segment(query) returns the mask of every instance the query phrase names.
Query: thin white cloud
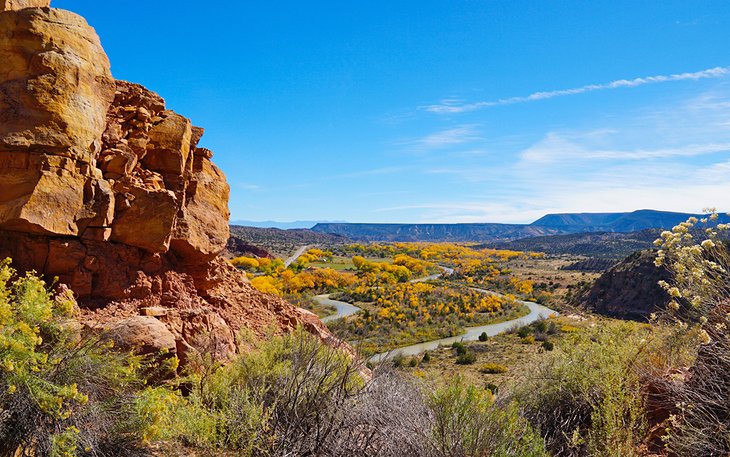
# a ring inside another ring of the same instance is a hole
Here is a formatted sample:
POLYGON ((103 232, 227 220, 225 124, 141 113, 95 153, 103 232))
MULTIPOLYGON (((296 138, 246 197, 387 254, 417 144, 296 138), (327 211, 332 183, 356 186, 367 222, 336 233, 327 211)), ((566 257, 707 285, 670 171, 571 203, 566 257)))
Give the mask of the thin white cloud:
POLYGON ((465 104, 455 100, 444 100, 438 104, 421 107, 423 110, 439 114, 453 114, 467 112, 489 107, 524 103, 597 91, 621 88, 631 88, 645 85, 676 81, 695 80, 726 77, 730 75, 730 67, 717 67, 701 71, 643 77, 631 79, 621 79, 602 84, 592 84, 568 89, 536 92, 527 96, 519 96, 490 101, 485 101, 465 104))
POLYGON ((628 150, 592 148, 580 144, 556 133, 548 133, 544 139, 523 151, 520 156, 522 165, 544 164, 558 161, 571 160, 646 160, 679 157, 694 157, 702 155, 730 152, 730 142, 725 142, 698 144, 689 144, 680 146, 651 149, 632 149, 628 150))
POLYGON ((366 176, 370 176, 392 174, 407 171, 408 167, 398 166, 387 166, 383 167, 377 168, 346 173, 328 177, 328 179, 348 178, 352 178, 366 176))
POLYGON ((463 125, 438 131, 417 139, 402 141, 397 144, 409 146, 421 151, 438 149, 473 142, 482 139, 478 134, 477 129, 475 125, 463 125))
POLYGON ((405 219, 429 223, 530 223, 549 213, 596 212, 626 212, 644 208, 669 211, 692 212, 700 212, 705 206, 713 206, 725 210, 730 207, 730 182, 705 182, 677 181, 670 183, 659 183, 649 182, 631 186, 624 183, 620 186, 602 186, 586 182, 572 182, 570 190, 563 187, 534 189, 534 193, 504 201, 496 202, 488 198, 481 201, 445 201, 389 207, 377 209, 374 213, 390 214, 400 213, 398 220, 405 219))
POLYGON ((730 161, 726 161, 713 164, 700 170, 696 173, 697 179, 703 182, 719 182, 726 181, 728 176, 730 176, 730 161))

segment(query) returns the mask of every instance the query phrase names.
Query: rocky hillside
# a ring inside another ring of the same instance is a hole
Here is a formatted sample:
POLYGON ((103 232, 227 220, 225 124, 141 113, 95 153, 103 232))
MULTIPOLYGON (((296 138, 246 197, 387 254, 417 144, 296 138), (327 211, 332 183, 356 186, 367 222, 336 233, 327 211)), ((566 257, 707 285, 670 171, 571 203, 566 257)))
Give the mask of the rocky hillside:
POLYGON ((90 326, 115 327, 131 339, 149 340, 154 333, 183 359, 196 349, 224 357, 235 351, 234 335, 245 327, 259 333, 271 325, 286 330, 300 324, 327 340, 331 336, 316 317, 279 299, 257 293, 237 270, 218 257, 229 237, 228 186, 224 174, 211 162, 212 152, 197 145, 204 131, 185 117, 166 109, 164 99, 139 85, 114 79, 98 36, 82 17, 67 11, 49 8, 48 0, 6 0, 0 3, 0 220, 0 257, 11 257, 19 271, 34 270, 69 286, 75 293, 82 308, 82 320, 90 326))
POLYGON ((230 225, 230 238, 228 244, 228 253, 232 256, 254 254, 258 257, 265 257, 250 247, 255 247, 279 257, 285 258, 293 254, 299 247, 307 245, 316 245, 331 246, 346 243, 350 240, 342 236, 325 233, 321 233, 306 229, 293 229, 263 228, 246 226, 230 225))
POLYGON ((497 240, 510 240, 528 237, 564 233, 564 231, 557 229, 518 224, 476 223, 450 224, 379 224, 357 223, 319 223, 313 227, 311 231, 338 235, 360 241, 412 242, 417 241, 440 242, 463 242, 497 240))
POLYGON ((491 243, 484 246, 506 249, 525 251, 543 252, 547 254, 561 254, 578 255, 600 259, 605 259, 617 261, 623 259, 630 254, 637 251, 652 248, 654 240, 659 237, 661 230, 657 229, 647 229, 642 231, 625 233, 605 232, 598 232, 532 237, 506 242, 491 243))
POLYGON ((614 266, 597 279, 591 288, 575 299, 576 303, 601 314, 628 319, 645 320, 651 313, 664 308, 669 301, 669 297, 666 293, 657 283, 661 280, 669 281, 670 275, 665 268, 655 267, 654 262, 657 252, 650 250, 644 250, 633 254, 614 266))

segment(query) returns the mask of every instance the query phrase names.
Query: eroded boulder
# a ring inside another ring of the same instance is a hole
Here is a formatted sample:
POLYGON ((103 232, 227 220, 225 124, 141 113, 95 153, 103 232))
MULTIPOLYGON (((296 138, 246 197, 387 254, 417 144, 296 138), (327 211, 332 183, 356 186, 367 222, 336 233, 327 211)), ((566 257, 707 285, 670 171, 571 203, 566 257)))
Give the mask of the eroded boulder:
POLYGON ((28 8, 46 8, 50 7, 50 0, 0 0, 0 12, 5 11, 15 11, 28 8))
POLYGON ((80 235, 79 220, 89 215, 82 214, 88 202, 84 191, 89 185, 93 188, 102 175, 95 167, 96 156, 101 146, 101 134, 104 130, 106 114, 114 95, 114 81, 109 70, 109 62, 94 31, 81 16, 65 11, 35 8, 19 8, 44 2, 6 2, 6 11, 0 13, 0 159, 0 228, 38 233, 65 235, 80 235))
POLYGON ((101 145, 100 137, 105 128, 106 114, 114 97, 115 85, 110 70, 110 64, 97 35, 81 16, 63 10, 43 8, 28 8, 0 13, 0 59, 3 63, 0 76, 0 151, 18 152, 30 151, 63 156, 92 164, 101 145))
POLYGON ((106 333, 107 337, 114 341, 115 345, 122 349, 132 351, 138 354, 174 354, 176 350, 176 342, 175 337, 162 322, 154 317, 146 316, 133 316, 116 322, 110 326, 106 333))

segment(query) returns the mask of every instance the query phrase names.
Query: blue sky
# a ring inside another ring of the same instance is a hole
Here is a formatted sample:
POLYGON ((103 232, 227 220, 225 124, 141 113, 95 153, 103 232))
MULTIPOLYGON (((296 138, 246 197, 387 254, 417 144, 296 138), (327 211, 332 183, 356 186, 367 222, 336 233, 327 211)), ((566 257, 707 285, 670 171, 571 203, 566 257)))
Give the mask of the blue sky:
POLYGON ((81 13, 95 27, 110 58, 114 77, 140 83, 164 96, 169 106, 207 130, 201 144, 213 150, 230 183, 232 220, 345 220, 353 222, 529 222, 548 212, 625 211, 643 208, 697 212, 708 205, 730 210, 730 5, 726 0, 498 1, 452 1, 170 2, 131 3, 114 0, 54 0, 53 6, 81 13))

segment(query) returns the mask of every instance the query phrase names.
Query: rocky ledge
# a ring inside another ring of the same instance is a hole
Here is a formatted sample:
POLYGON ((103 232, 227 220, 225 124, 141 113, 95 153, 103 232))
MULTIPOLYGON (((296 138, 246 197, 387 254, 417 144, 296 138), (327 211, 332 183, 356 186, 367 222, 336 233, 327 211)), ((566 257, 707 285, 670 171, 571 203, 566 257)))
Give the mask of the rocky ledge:
POLYGON ((5 0, 0 3, 0 157, 0 257, 11 257, 19 271, 34 270, 67 286, 77 295, 84 323, 92 327, 111 328, 150 351, 171 346, 183 360, 196 350, 224 358, 236 350, 235 335, 244 328, 261 335, 270 327, 284 332, 300 325, 335 345, 336 341, 314 315, 252 288, 243 274, 218 257, 229 237, 228 185, 223 173, 211 162, 212 152, 198 146, 204 129, 193 126, 190 120, 166 108, 163 98, 139 85, 115 80, 97 34, 82 17, 70 12, 51 8, 48 0, 5 0), (159 348, 148 341, 162 342, 159 348))

